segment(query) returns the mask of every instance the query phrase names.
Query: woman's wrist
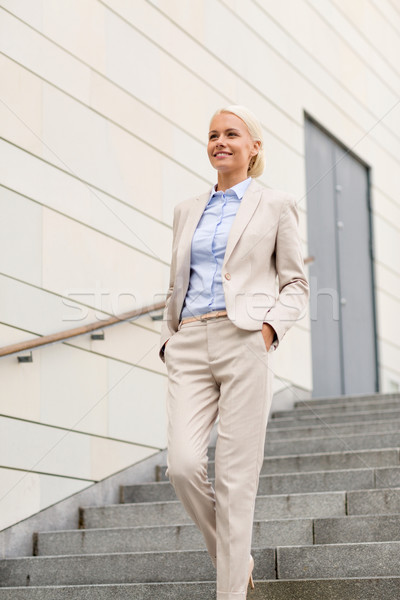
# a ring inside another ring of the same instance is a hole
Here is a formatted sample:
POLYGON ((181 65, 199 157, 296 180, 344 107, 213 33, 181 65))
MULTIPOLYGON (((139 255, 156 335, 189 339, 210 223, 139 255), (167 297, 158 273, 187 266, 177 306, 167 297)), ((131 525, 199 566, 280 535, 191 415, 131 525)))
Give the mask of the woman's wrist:
POLYGON ((269 323, 265 322, 263 322, 262 327, 262 332, 265 343, 267 347, 267 350, 269 350, 274 341, 277 339, 277 335, 275 330, 274 329, 269 323))

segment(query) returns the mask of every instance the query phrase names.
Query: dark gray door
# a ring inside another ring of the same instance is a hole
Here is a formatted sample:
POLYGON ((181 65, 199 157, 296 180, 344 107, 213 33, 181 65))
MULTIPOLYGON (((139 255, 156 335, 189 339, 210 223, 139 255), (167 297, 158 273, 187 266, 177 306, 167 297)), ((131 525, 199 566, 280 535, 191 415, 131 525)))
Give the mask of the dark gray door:
POLYGON ((312 343, 313 397, 349 394, 373 393, 379 390, 378 375, 372 249, 372 235, 369 196, 369 175, 368 168, 310 119, 306 117, 305 126, 308 235, 308 253, 315 258, 310 267, 310 310, 312 343))

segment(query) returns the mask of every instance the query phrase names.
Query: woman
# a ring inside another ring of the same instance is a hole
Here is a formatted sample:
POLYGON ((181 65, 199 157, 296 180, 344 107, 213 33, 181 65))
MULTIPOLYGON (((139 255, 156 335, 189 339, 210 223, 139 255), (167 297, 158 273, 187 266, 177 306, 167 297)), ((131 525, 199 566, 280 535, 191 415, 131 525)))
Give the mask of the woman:
POLYGON ((262 174, 265 162, 261 127, 254 115, 243 106, 230 106, 216 112, 211 119, 208 146, 208 158, 218 174, 217 184, 203 195, 180 202, 175 208, 173 223, 173 244, 170 277, 160 339, 160 358, 166 363, 168 374, 167 414, 168 418, 168 446, 167 473, 178 497, 198 528, 202 531, 210 557, 217 570, 217 600, 237 600, 245 598, 249 582, 253 588, 252 571, 255 562, 250 554, 255 501, 264 454, 265 432, 272 396, 271 352, 276 349, 287 331, 304 312, 309 294, 298 230, 298 218, 294 196, 282 191, 263 188, 254 179, 262 174), (207 477, 207 451, 212 427, 219 415, 215 456, 215 491, 207 477), (279 294, 276 298, 276 274, 279 281, 279 294))

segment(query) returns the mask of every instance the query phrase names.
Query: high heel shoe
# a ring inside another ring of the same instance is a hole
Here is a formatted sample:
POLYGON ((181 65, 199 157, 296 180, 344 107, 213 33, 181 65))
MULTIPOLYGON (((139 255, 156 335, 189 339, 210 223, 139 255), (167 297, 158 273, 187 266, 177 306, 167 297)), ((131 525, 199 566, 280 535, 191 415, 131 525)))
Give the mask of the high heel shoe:
POLYGON ((252 556, 253 555, 250 555, 250 559, 249 574, 249 580, 248 585, 250 585, 250 588, 253 589, 255 588, 254 582, 253 580, 252 573, 254 566, 254 560, 252 556))

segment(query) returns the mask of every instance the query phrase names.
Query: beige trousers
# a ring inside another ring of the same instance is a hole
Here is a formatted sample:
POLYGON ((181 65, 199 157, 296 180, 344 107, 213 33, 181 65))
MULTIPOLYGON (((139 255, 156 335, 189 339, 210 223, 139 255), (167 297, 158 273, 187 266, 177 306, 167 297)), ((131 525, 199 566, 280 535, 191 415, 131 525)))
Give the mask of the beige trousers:
POLYGON ((165 348, 165 358, 168 374, 167 410, 168 430, 167 475, 186 511, 203 534, 208 552, 217 571, 217 600, 240 600, 246 598, 255 501, 264 454, 266 426, 272 398, 272 373, 271 368, 272 352, 267 351, 261 330, 251 331, 239 329, 226 317, 180 324, 178 330, 169 340, 165 348), (215 459, 215 491, 207 475, 207 452, 212 428, 219 414, 215 459))

